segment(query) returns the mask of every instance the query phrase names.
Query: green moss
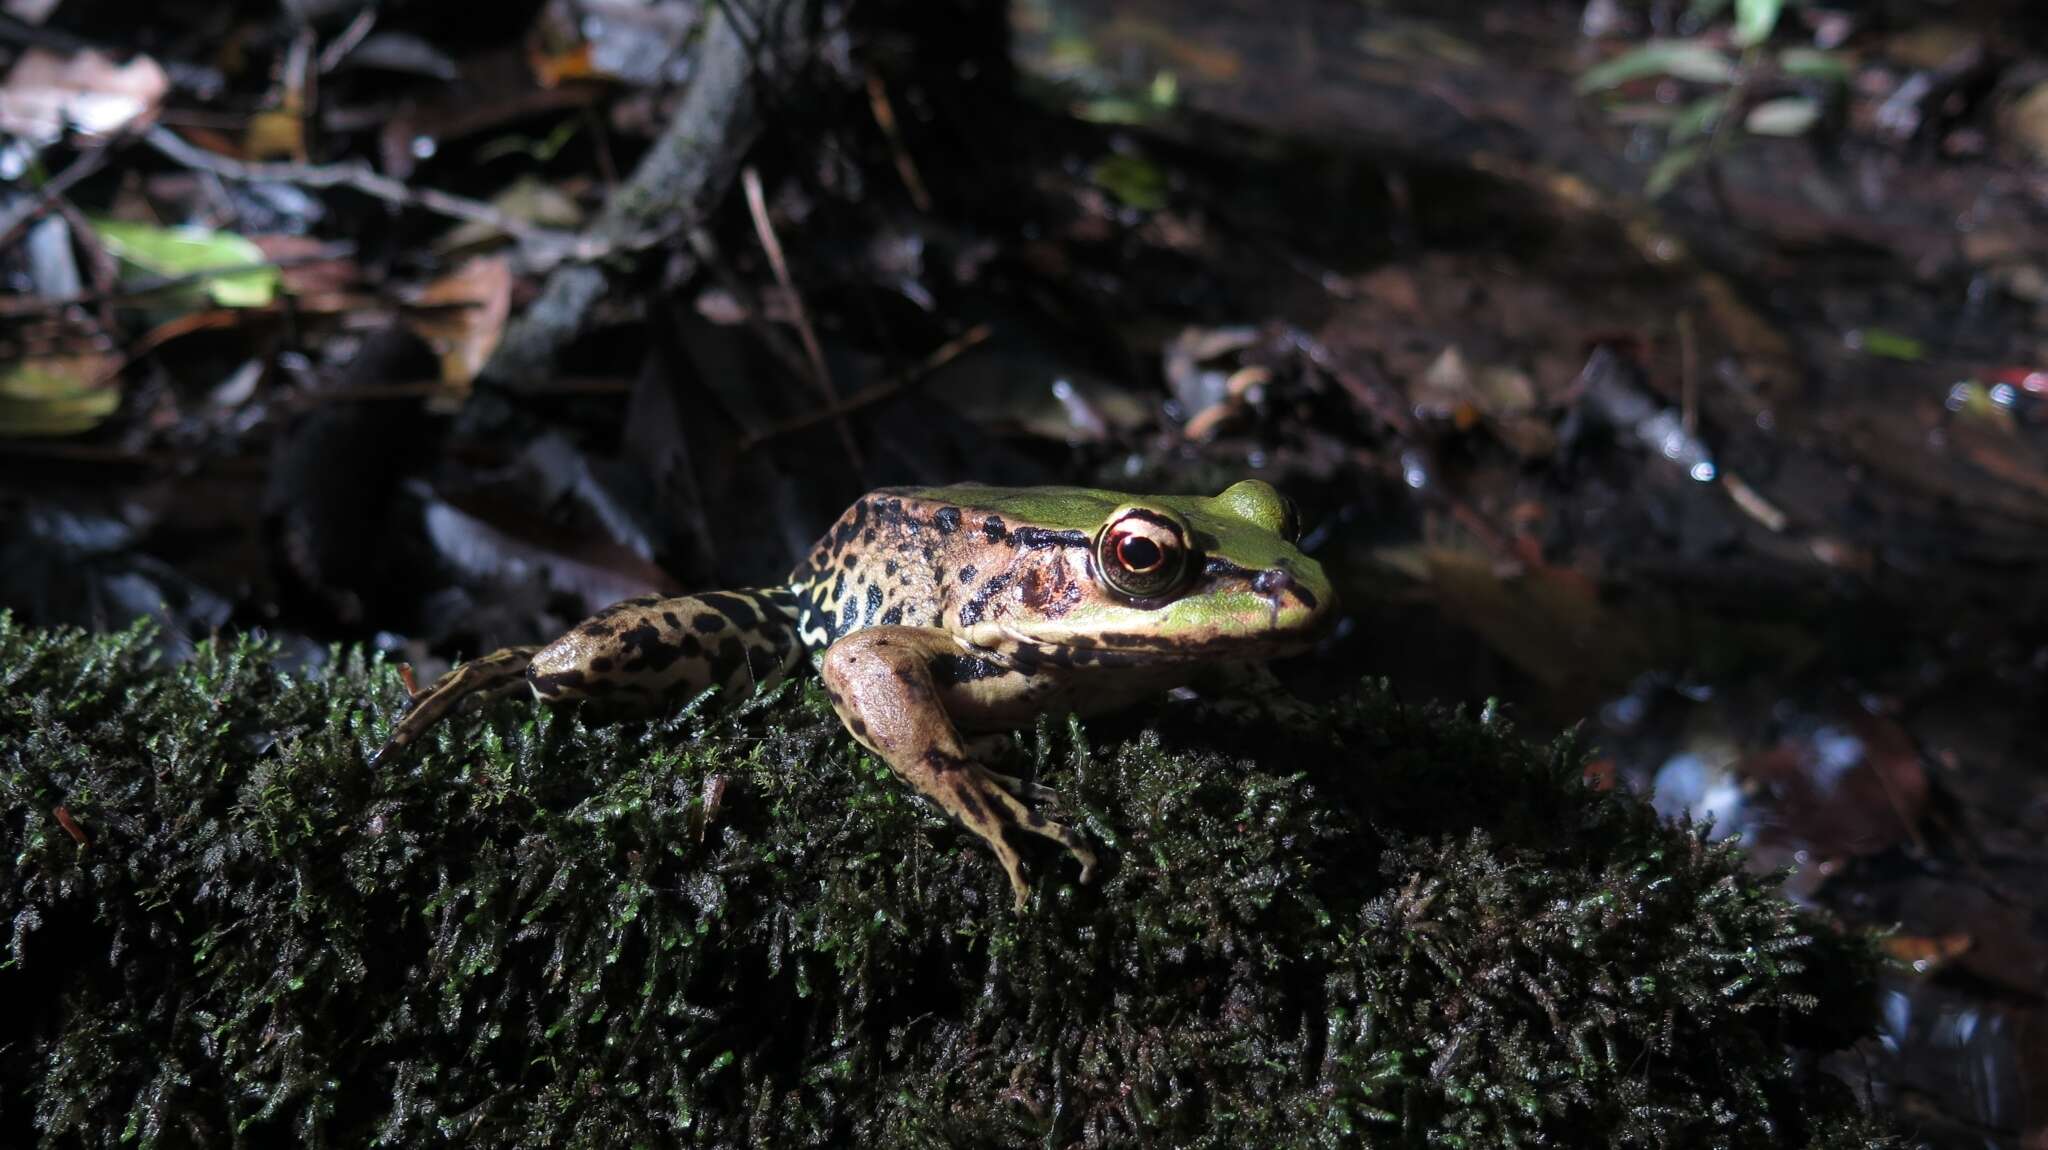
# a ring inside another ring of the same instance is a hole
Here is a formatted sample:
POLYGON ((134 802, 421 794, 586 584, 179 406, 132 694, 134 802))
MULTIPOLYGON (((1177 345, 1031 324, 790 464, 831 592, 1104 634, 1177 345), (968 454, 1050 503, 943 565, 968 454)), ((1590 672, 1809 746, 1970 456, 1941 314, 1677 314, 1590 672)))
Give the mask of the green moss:
POLYGON ((1867 1028, 1872 951, 1781 901, 1727 849, 1581 784, 1574 746, 1535 747, 1488 723, 1360 690, 1312 730, 1269 730, 1170 706, 1115 723, 1046 725, 1016 742, 1111 859, 1100 888, 1073 888, 1071 864, 1049 850, 1030 856, 1042 897, 1020 918, 992 859, 854 747, 808 682, 724 716, 699 707, 663 720, 605 725, 511 701, 448 724, 394 771, 365 769, 403 695, 390 668, 343 651, 322 676, 289 674, 257 643, 204 644, 189 664, 153 667, 145 636, 26 631, 0 618, 0 845, 13 868, 0 897, 10 932, 0 997, 25 1006, 0 1041, 0 1141, 10 1145, 473 1144, 485 1145, 1878 1146, 1889 1143, 1810 1063, 1867 1028), (52 814, 61 804, 91 841, 81 847, 52 814))

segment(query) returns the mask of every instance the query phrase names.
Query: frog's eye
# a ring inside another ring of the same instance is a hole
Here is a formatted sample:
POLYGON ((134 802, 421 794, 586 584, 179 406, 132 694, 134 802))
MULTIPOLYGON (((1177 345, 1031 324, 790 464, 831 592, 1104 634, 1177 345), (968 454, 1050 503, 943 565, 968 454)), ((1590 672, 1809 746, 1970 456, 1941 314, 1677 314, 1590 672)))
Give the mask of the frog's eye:
POLYGON ((1283 514, 1279 532, 1280 537, 1289 544, 1298 544, 1301 536, 1301 520, 1298 508, 1292 499, 1282 496, 1283 514))
POLYGON ((1152 598, 1172 592, 1181 583, 1189 566, 1185 530, 1171 518, 1149 510, 1131 509, 1111 518, 1098 536, 1095 549, 1098 567, 1109 587, 1130 598, 1152 598))

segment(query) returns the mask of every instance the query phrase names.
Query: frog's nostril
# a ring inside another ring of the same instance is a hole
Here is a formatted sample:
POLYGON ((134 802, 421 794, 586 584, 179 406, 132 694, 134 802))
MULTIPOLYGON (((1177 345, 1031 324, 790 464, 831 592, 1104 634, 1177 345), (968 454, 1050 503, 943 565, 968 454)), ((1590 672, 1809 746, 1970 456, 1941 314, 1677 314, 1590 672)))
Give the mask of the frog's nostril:
POLYGON ((1287 570, 1275 568, 1263 571, 1252 580, 1252 588, 1263 596, 1274 597, 1293 589, 1296 582, 1287 570))

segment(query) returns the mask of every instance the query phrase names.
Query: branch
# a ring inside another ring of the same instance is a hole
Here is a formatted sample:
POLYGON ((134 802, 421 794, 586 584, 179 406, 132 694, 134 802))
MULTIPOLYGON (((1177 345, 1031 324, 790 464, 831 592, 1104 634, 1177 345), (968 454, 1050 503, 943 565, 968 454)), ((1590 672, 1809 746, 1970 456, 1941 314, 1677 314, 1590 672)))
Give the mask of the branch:
MULTIPOLYGON (((754 84, 758 59, 724 4, 709 4, 695 75, 673 118, 626 182, 613 192, 600 216, 585 233, 585 244, 605 252, 643 247, 649 235, 672 234, 696 226, 726 192, 736 175, 740 159, 758 132, 761 108, 754 84)), ((547 379, 557 352, 580 334, 606 285, 604 273, 590 266, 557 267, 531 308, 509 326, 482 374, 486 378, 520 390, 547 379)), ((779 0, 778 14, 767 22, 771 38, 785 47, 798 42, 806 0, 779 0)), ((694 273, 698 261, 693 252, 681 248, 673 254, 684 277, 694 273)))
POLYGON ((538 227, 501 211, 487 203, 432 189, 418 189, 378 173, 361 160, 325 165, 286 163, 248 163, 194 146, 167 129, 157 125, 143 135, 144 142, 178 164, 240 182, 281 182, 309 188, 345 187, 395 205, 419 208, 442 216, 485 224, 519 241, 535 262, 548 267, 567 259, 592 259, 604 253, 584 239, 563 231, 538 227))

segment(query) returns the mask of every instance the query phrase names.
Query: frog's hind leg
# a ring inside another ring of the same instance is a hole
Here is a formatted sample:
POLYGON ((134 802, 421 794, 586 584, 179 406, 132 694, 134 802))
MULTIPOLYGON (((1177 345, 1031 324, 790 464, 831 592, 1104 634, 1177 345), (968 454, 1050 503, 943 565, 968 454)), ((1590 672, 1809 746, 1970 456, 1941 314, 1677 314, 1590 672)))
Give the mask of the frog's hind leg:
POLYGON ((616 603, 546 646, 509 648, 456 668, 415 697, 413 709, 399 722, 371 765, 390 763, 466 697, 503 695, 526 685, 545 704, 595 699, 630 710, 653 711, 667 700, 692 696, 713 685, 733 696, 778 683, 803 653, 795 625, 795 599, 789 591, 773 588, 665 598, 649 596, 616 603))
POLYGON ((1008 838, 1013 830, 1034 834, 1059 843, 1082 864, 1081 882, 1089 882, 1097 862, 1093 851, 1081 835, 1026 806, 1012 790, 1028 790, 1019 780, 997 776, 973 760, 939 696, 929 664, 935 656, 959 654, 958 643, 944 631, 912 627, 880 626, 857 631, 833 644, 823 659, 822 675, 836 711, 859 742, 885 760, 893 770, 989 844, 1007 874, 1019 909, 1026 905, 1029 893, 1018 852, 1008 838))
POLYGON ((728 696, 742 696, 780 681, 797 662, 804 650, 796 631, 794 596, 783 588, 716 592, 670 598, 649 597, 622 602, 594 616, 534 655, 526 674, 541 701, 600 700, 649 709, 668 699, 692 696, 714 685, 728 696))
POLYGON ((370 761, 371 767, 378 767, 394 759, 457 705, 469 697, 492 698, 516 691, 525 685, 529 663, 541 648, 537 646, 507 647, 451 669, 425 690, 413 693, 410 708, 395 726, 386 744, 370 761))

